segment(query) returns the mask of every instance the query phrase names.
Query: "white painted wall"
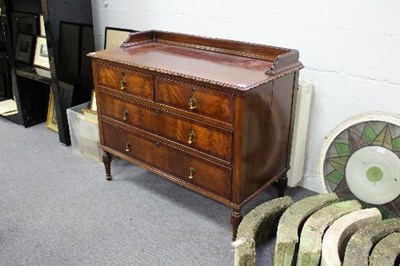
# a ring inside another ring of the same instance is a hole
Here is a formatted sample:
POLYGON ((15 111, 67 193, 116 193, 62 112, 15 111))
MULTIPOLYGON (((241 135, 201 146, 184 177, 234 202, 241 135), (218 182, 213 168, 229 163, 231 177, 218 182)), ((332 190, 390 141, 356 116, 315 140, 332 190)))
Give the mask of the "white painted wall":
POLYGON ((400 0, 338 0, 334 1, 306 0, 284 0, 280 1, 262 0, 247 1, 219 0, 186 1, 182 0, 92 0, 93 15, 96 38, 96 47, 103 48, 104 30, 105 26, 142 30, 155 29, 266 44, 296 49, 300 50, 300 59, 306 67, 301 72, 301 78, 314 82, 315 92, 313 101, 304 177, 301 185, 315 191, 320 191, 318 180, 318 161, 324 140, 335 127, 348 118, 357 114, 372 111, 400 112, 399 102, 400 98, 400 0))

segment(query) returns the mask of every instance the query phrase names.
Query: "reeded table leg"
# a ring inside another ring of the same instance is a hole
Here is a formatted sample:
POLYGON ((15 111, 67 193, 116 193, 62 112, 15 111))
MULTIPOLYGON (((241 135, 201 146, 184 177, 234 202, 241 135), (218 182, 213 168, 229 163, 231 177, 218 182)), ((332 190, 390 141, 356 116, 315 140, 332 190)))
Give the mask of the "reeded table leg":
POLYGON ((243 217, 241 213, 241 209, 237 209, 233 208, 231 216, 232 232, 232 239, 235 240, 236 240, 238 228, 239 225, 242 220, 243 217))
POLYGON ((103 153, 102 160, 104 164, 106 173, 106 178, 109 182, 110 181, 112 180, 111 171, 111 154, 105 151, 103 153))

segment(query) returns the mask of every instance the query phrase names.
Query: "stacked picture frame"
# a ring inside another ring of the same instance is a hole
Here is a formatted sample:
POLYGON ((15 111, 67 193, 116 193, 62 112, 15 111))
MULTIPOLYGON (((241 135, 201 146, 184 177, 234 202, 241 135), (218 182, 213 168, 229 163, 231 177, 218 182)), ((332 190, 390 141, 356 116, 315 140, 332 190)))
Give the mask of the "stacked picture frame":
POLYGON ((12 26, 13 42, 15 50, 15 60, 28 64, 31 64, 33 48, 34 44, 34 38, 38 33, 38 16, 37 14, 17 12, 12 12, 12 26))
MULTIPOLYGON (((60 47, 60 21, 68 21, 91 25, 93 24, 91 1, 87 0, 60 1, 54 0, 0 0, 0 15, 2 27, 0 29, 4 36, 0 36, 0 56, 3 52, 7 57, 0 57, 2 61, 6 61, 8 65, 1 65, 0 72, 0 87, 5 83, 10 85, 8 90, 0 90, 0 101, 14 100, 17 107, 16 114, 5 116, 0 113, 0 119, 3 118, 25 127, 29 127, 46 121, 49 110, 54 113, 52 121, 57 125, 59 141, 67 146, 71 144, 66 111, 74 103, 79 104, 90 100, 93 83, 90 87, 83 90, 81 84, 90 84, 87 80, 93 80, 85 74, 80 74, 82 80, 72 84, 59 78, 60 47), (52 98, 54 103, 52 108, 48 109, 52 98), (42 38, 37 37, 45 37, 45 43, 42 38), (54 97, 50 97, 50 91, 54 97)), ((83 41, 84 47, 89 52, 94 52, 94 36, 89 36, 83 41)), ((86 58, 86 53, 82 50, 82 57, 86 58)), ((91 73, 91 67, 84 73, 91 73)))
MULTIPOLYGON (((94 43, 93 25, 75 23, 67 21, 60 21, 59 28, 59 41, 58 72, 57 70, 59 92, 61 96, 63 107, 66 109, 81 103, 80 99, 90 99, 92 90, 93 79, 90 59, 86 55, 86 54, 95 50, 94 43)), ((57 119, 54 108, 54 96, 50 94, 48 112, 46 124, 48 128, 54 131, 58 131, 57 119)))
POLYGON ((58 75, 60 80, 72 84, 79 84, 79 86, 85 90, 92 87, 92 75, 90 59, 85 54, 95 51, 94 42, 93 26, 91 25, 74 23, 65 21, 61 21, 60 24, 59 51, 59 62, 58 75))
POLYGON ((12 29, 15 52, 15 60, 18 62, 19 66, 23 65, 32 66, 36 73, 36 74, 50 79, 50 69, 45 28, 44 25, 44 19, 43 14, 16 12, 12 12, 12 29))
MULTIPOLYGON (((12 111, 0 114, 0 117, 21 125, 27 127, 43 122, 46 117, 50 81, 49 74, 47 77, 41 76, 35 72, 34 63, 36 63, 35 52, 38 37, 45 33, 44 28, 40 28, 42 10, 40 5, 40 1, 29 1, 29 2, 5 0, 0 0, 1 26, 1 54, 6 54, 6 56, 1 55, 0 87, 9 87, 5 89, 0 89, 0 98, 2 106, 8 106, 9 101, 14 106, 12 111)), ((45 55, 45 46, 40 54, 45 55)))

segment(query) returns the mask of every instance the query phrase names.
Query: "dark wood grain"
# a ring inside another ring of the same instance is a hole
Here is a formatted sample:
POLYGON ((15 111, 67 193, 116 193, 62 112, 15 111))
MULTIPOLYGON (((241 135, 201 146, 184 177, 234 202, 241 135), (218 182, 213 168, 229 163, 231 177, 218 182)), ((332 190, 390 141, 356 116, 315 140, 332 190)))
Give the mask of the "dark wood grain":
MULTIPOLYGON (((223 54, 228 54, 239 55, 243 57, 248 57, 256 59, 260 58, 265 60, 275 62, 280 56, 293 52, 293 50, 289 49, 258 44, 214 38, 207 38, 200 36, 191 35, 160 31, 149 31, 147 32, 143 32, 139 34, 132 34, 129 41, 126 43, 126 47, 129 47, 142 44, 145 42, 153 42, 166 43, 184 47, 189 47, 203 50, 212 51, 223 54)), ((294 58, 289 57, 292 61, 289 63, 295 63, 298 61, 298 57, 294 58)))
POLYGON ((128 131, 120 127, 108 123, 104 123, 103 132, 105 139, 104 145, 126 155, 137 159, 154 166, 165 172, 175 176, 187 183, 193 184, 197 186, 229 200, 230 198, 230 179, 231 169, 215 163, 210 162, 206 160, 192 156, 176 148, 170 146, 158 140, 128 131), (190 169, 192 166, 195 170, 190 179, 190 169))
POLYGON ((102 65, 99 65, 98 72, 98 84, 109 88, 115 90, 135 96, 143 98, 149 100, 153 100, 153 76, 142 73, 131 71, 125 68, 124 69, 120 69, 112 67, 106 67, 102 65), (122 86, 121 82, 123 82, 126 84, 122 86))
POLYGON ((176 183, 232 207, 231 219, 234 238, 242 217, 241 208, 253 197, 274 183, 279 184, 279 194, 283 195, 287 183, 286 174, 289 168, 291 145, 299 69, 302 67, 296 50, 187 35, 151 31, 132 35, 124 47, 93 53, 92 57, 98 108, 101 147, 107 152, 139 165, 176 183))
POLYGON ((233 100, 234 98, 232 94, 228 94, 196 86, 189 84, 161 78, 158 81, 158 100, 160 103, 175 107, 201 115, 227 122, 232 124, 234 115, 233 108, 233 100), (193 102, 194 109, 190 109, 189 101, 194 98, 194 104, 193 102))

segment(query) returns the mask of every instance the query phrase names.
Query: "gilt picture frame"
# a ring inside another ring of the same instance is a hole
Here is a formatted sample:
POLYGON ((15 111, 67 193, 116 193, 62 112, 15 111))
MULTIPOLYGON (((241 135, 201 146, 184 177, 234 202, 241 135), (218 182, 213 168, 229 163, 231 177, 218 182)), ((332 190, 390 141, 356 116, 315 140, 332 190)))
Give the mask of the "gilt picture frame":
POLYGON ((55 105, 54 94, 52 88, 50 88, 49 101, 48 105, 48 109, 46 123, 46 127, 53 131, 58 132, 58 126, 56 114, 55 109, 55 105))
POLYGON ((97 112, 97 108, 96 95, 95 90, 92 90, 91 100, 90 101, 89 105, 89 109, 95 112, 97 112))

